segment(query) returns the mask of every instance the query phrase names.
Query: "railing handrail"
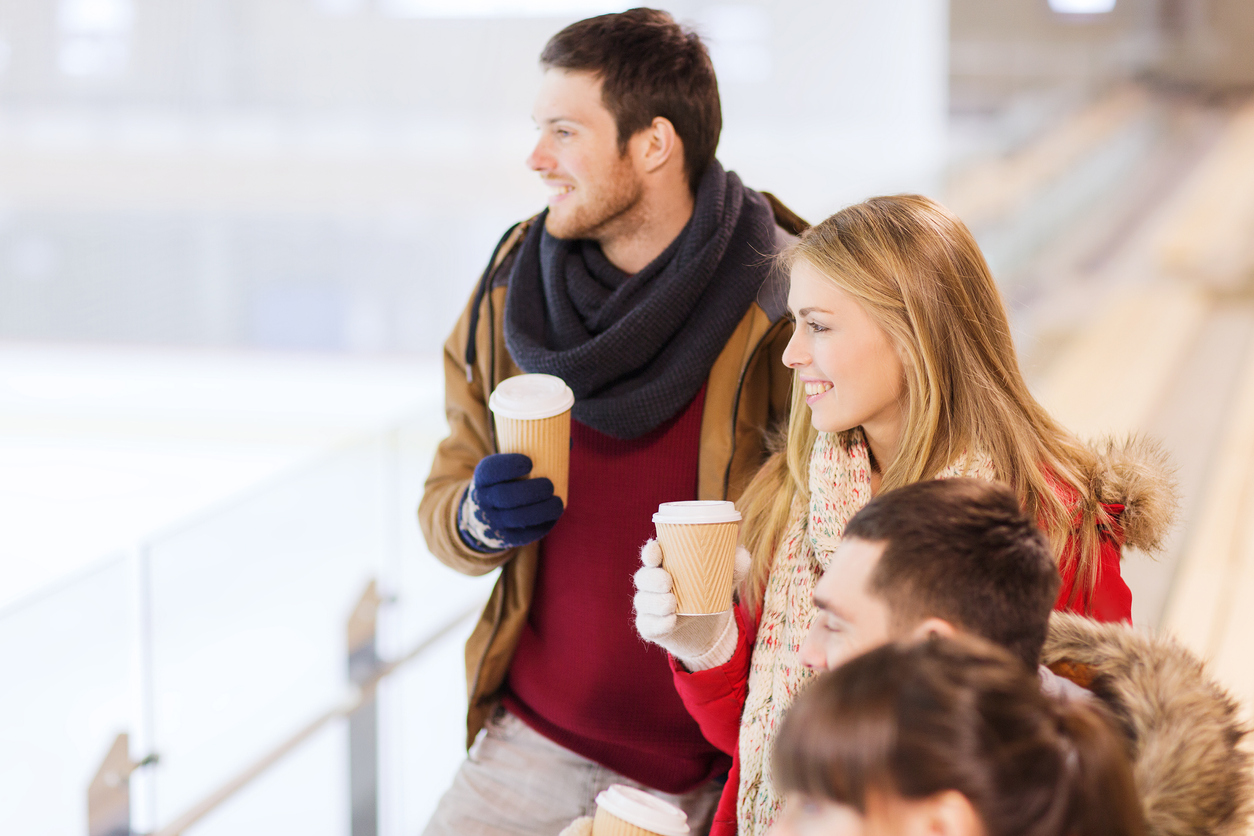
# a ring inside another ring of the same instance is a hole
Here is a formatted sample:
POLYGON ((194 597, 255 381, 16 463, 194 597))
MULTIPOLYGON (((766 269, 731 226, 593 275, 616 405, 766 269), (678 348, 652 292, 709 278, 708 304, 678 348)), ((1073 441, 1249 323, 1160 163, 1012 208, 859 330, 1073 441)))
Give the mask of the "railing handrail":
POLYGON ((484 601, 478 601, 459 612, 397 659, 384 663, 361 685, 351 687, 340 701, 280 743, 254 760, 166 826, 157 829, 151 836, 178 836, 307 740, 327 723, 335 719, 348 716, 373 697, 379 682, 419 656, 469 618, 483 609, 484 601))

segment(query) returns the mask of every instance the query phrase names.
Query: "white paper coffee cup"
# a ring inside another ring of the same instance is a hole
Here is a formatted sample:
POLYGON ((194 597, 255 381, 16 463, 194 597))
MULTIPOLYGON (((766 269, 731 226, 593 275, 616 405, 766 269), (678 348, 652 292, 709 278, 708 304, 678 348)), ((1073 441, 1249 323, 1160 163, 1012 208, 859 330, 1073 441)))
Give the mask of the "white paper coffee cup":
POLYGON ((597 810, 593 824, 593 836, 687 836, 689 830, 686 813, 679 808, 642 790, 616 783, 596 796, 597 810))
POLYGON ((570 440, 570 410, 574 403, 574 393, 559 377, 543 374, 523 374, 506 379, 492 392, 488 404, 494 416, 500 453, 523 453, 532 459, 531 477, 548 477, 554 485, 554 493, 566 504, 568 491, 570 440))
POLYGON ((698 615, 726 611, 731 600, 734 564, 741 516, 731 501, 698 501, 662 503, 653 517, 663 555, 662 565, 671 576, 679 615, 698 615))

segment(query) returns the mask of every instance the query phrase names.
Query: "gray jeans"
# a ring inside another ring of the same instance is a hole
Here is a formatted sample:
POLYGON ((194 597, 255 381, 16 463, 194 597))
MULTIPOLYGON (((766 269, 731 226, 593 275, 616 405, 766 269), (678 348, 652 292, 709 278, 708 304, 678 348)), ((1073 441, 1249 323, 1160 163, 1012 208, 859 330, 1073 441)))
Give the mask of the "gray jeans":
POLYGON ((616 782, 639 787, 686 810, 693 836, 707 834, 721 791, 721 781, 715 780, 682 795, 665 794, 643 786, 545 738, 511 713, 499 709, 477 738, 448 791, 444 794, 422 836, 556 836, 577 817, 594 815, 596 795, 616 782))

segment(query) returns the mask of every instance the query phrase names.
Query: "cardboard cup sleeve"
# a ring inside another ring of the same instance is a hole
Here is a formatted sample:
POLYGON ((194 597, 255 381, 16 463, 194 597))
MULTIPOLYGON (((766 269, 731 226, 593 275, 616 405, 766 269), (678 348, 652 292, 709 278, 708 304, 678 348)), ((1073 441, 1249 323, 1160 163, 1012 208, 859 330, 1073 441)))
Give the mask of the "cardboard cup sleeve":
POLYGON ((634 787, 615 783, 596 797, 597 808, 592 827, 593 836, 689 836, 690 831, 684 811, 668 802, 634 787))
POLYGON ((495 416, 499 449, 503 453, 523 453, 531 458, 533 465, 530 478, 547 477, 552 481, 555 495, 559 496, 565 505, 568 494, 571 414, 567 411, 555 416, 542 419, 515 419, 495 416))
POLYGON ((731 601, 735 553, 738 540, 740 516, 730 502, 664 502, 653 517, 663 555, 662 566, 671 576, 679 615, 711 614, 727 610, 731 601))
POLYGON ((489 407, 493 413, 499 451, 503 453, 522 453, 532 460, 531 478, 546 477, 552 481, 555 493, 566 505, 568 496, 571 412, 574 401, 573 393, 559 377, 543 374, 523 374, 506 379, 498 385, 489 398, 489 407))

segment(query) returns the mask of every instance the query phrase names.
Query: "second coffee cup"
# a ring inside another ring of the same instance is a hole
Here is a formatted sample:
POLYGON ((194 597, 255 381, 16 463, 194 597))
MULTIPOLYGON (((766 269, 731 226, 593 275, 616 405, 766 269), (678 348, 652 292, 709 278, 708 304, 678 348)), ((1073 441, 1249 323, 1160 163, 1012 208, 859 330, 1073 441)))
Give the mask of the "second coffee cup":
POLYGON ((662 567, 671 575, 674 593, 677 600, 677 613, 681 615, 711 614, 727 610, 731 600, 735 555, 741 516, 731 501, 699 501, 663 502, 653 517, 663 555, 662 567))
POLYGON ((684 811, 665 801, 638 789, 616 783, 596 796, 597 808, 592 829, 593 836, 687 836, 689 829, 684 811))
POLYGON ((532 459, 531 477, 547 477, 552 481, 555 493, 566 505, 568 490, 571 408, 575 402, 573 392, 560 378, 545 374, 523 374, 506 379, 498 385, 489 398, 489 407, 493 413, 500 452, 525 454, 532 459))

